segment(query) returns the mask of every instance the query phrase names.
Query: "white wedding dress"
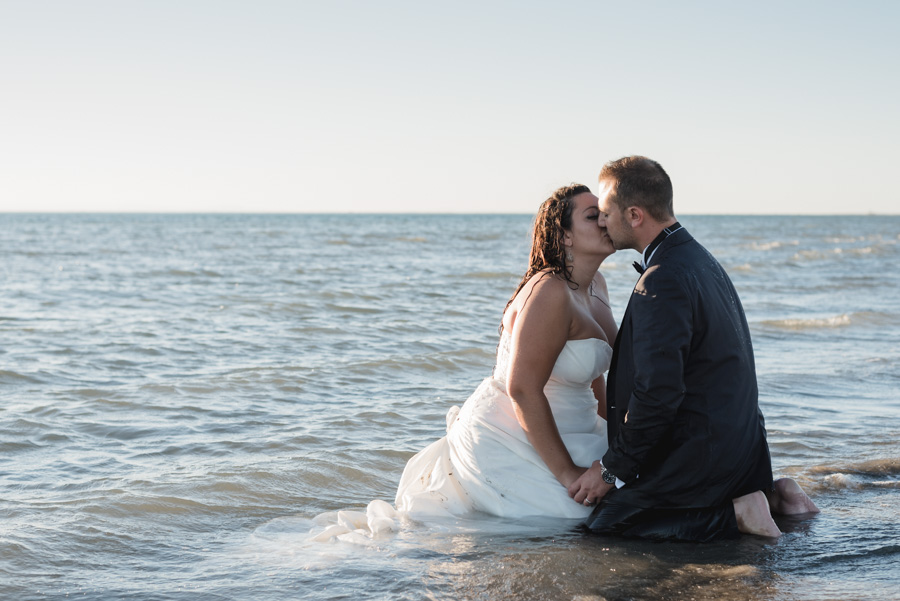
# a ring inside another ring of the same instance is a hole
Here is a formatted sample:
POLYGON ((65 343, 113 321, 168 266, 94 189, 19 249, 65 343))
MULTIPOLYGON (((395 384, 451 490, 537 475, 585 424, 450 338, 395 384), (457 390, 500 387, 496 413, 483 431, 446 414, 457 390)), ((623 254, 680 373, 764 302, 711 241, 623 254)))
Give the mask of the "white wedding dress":
MULTIPOLYGON (((402 475, 395 500, 396 508, 381 499, 370 502, 365 512, 351 510, 325 513, 314 518, 311 540, 318 542, 343 542, 366 545, 375 537, 397 531, 399 520, 405 517, 426 522, 431 518, 475 517, 480 513, 509 518, 535 516, 557 518, 586 518, 593 509, 574 502, 531 445, 517 419, 506 389, 510 352, 510 336, 504 332, 501 336, 494 374, 482 382, 461 408, 453 406, 447 416, 447 435, 431 444, 409 460, 402 475)), ((606 342, 597 338, 567 341, 556 362, 544 390, 561 437, 576 465, 587 467, 607 451, 606 422, 597 415, 597 402, 590 387, 591 383, 609 368, 612 350, 606 342)))
MULTIPOLYGON (((447 415, 447 435, 416 454, 405 467, 395 499, 396 510, 417 520, 429 517, 463 516, 475 512, 510 518, 533 516, 568 518, 585 518, 593 509, 574 502, 529 442, 515 415, 513 404, 506 392, 511 337, 504 331, 501 337, 493 376, 484 380, 460 409, 454 406, 447 415)), ((544 390, 561 437, 576 465, 588 467, 607 451, 606 422, 597 415, 597 402, 590 387, 592 381, 608 369, 612 353, 610 346, 599 337, 567 341, 555 364, 544 390)))

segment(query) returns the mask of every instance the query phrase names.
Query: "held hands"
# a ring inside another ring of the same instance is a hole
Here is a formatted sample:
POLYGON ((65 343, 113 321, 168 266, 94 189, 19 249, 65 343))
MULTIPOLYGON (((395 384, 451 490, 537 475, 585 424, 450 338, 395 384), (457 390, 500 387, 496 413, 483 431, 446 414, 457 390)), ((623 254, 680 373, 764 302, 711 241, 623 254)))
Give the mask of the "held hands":
POLYGON ((578 503, 588 506, 594 505, 602 499, 615 485, 604 482, 601 475, 602 467, 600 461, 594 461, 589 469, 588 469, 576 480, 568 488, 568 495, 578 503))
POLYGON ((564 473, 557 477, 558 481, 567 489, 575 483, 588 469, 579 466, 573 465, 567 470, 564 473))

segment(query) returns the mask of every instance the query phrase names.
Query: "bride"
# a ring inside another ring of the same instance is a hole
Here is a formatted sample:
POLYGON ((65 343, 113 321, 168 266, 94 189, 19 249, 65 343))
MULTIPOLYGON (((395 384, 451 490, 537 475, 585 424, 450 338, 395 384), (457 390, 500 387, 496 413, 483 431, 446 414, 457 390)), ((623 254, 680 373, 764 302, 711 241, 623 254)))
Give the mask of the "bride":
POLYGON ((558 189, 542 205, 535 219, 529 267, 504 311, 494 375, 482 382, 461 408, 453 407, 447 417, 447 435, 424 449, 407 462, 394 502, 398 511, 414 518, 434 516, 461 516, 474 512, 513 518, 529 516, 585 518, 593 509, 574 502, 566 490, 606 450, 605 387, 602 375, 608 368, 617 328, 608 301, 607 285, 598 270, 603 260, 616 251, 610 239, 598 224, 598 200, 585 185, 572 185, 558 189))

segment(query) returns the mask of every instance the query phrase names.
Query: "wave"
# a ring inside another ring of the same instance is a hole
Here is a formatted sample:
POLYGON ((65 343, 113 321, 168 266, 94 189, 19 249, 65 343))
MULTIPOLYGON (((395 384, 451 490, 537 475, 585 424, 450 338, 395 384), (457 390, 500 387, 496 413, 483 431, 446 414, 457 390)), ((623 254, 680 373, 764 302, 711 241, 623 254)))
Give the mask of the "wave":
POLYGON ((13 371, 7 370, 0 370, 0 384, 10 384, 33 383, 41 383, 41 380, 30 376, 13 371))
POLYGON ((494 272, 487 271, 483 272, 471 272, 454 276, 461 279, 495 279, 499 280, 513 278, 521 277, 520 274, 515 274, 511 272, 494 272))
POLYGON ((786 330, 802 330, 839 328, 853 325, 866 326, 881 326, 898 325, 900 321, 900 316, 892 313, 865 311, 822 317, 808 318, 796 318, 765 320, 758 323, 765 327, 786 330))
POLYGON ((0 452, 4 457, 8 457, 19 452, 23 452, 32 451, 43 448, 45 446, 37 443, 31 440, 23 440, 21 441, 7 441, 0 443, 0 452))
POLYGON ((367 314, 384 313, 383 309, 378 307, 340 304, 332 303, 326 303, 324 308, 337 313, 352 313, 367 314))
POLYGON ((787 246, 799 246, 799 240, 791 240, 789 241, 752 242, 749 247, 753 250, 766 251, 778 249, 787 246))
POLYGON ((799 262, 813 260, 840 259, 843 257, 867 257, 871 256, 876 257, 896 253, 894 241, 889 243, 879 244, 860 247, 850 248, 835 247, 830 249, 808 249, 800 250, 791 257, 791 260, 799 262))
POLYGON ((385 359, 372 360, 349 364, 344 367, 348 374, 359 375, 373 375, 388 372, 407 373, 414 370, 420 370, 428 372, 442 372, 452 369, 457 369, 462 366, 484 366, 489 376, 494 354, 479 348, 466 348, 461 350, 409 356, 398 356, 385 359))
POLYGON ((205 269, 194 270, 173 268, 171 269, 159 270, 155 270, 141 274, 137 274, 137 277, 213 277, 217 278, 222 277, 222 274, 216 271, 205 269))
POLYGON ((782 329, 797 330, 843 327, 851 324, 851 317, 847 313, 835 316, 822 318, 798 319, 766 320, 761 322, 761 325, 782 329))
POLYGON ((813 478, 812 489, 820 491, 829 490, 900 489, 900 458, 882 458, 839 466, 814 466, 807 471, 813 478))
POLYGON ((501 240, 505 235, 501 233, 482 233, 480 234, 468 234, 461 236, 461 239, 472 241, 490 241, 501 240))
MULTIPOLYGON (((883 458, 868 460, 860 462, 848 464, 842 467, 841 471, 858 475, 878 477, 885 476, 900 476, 900 457, 896 458, 883 458)), ((813 473, 824 473, 830 471, 834 471, 834 466, 816 466, 809 470, 813 473)))
MULTIPOLYGON (((329 290, 327 289, 316 292, 316 298, 332 300, 353 300, 376 301, 384 300, 382 295, 367 293, 357 290, 343 290, 339 289, 329 290)), ((316 303, 311 303, 307 301, 299 301, 307 307, 311 308, 316 306, 316 303)), ((295 305, 296 301, 292 301, 291 306, 295 305)))

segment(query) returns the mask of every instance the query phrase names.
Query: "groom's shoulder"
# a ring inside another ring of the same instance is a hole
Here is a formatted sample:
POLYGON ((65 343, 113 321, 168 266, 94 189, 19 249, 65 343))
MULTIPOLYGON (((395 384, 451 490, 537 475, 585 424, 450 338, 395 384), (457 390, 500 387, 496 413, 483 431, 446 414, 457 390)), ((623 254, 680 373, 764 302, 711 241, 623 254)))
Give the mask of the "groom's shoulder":
POLYGON ((672 249, 680 248, 684 249, 688 249, 695 246, 701 246, 700 244, 686 228, 682 227, 682 228, 672 233, 665 241, 665 247, 672 249))
POLYGON ((690 264, 703 259, 709 258, 715 260, 712 255, 704 245, 693 237, 687 230, 682 229, 671 235, 667 241, 668 243, 662 248, 661 259, 675 263, 682 262, 690 264))
POLYGON ((670 285, 675 282, 680 282, 683 287, 686 281, 690 281, 702 276, 710 266, 718 263, 709 251, 686 231, 678 231, 667 240, 668 244, 660 248, 659 256, 647 270, 641 280, 647 288, 670 285))
POLYGON ((691 283, 689 287, 702 286, 704 282, 708 284, 715 282, 717 286, 721 280, 728 279, 725 269, 715 256, 703 245, 692 237, 686 237, 676 244, 669 247, 667 252, 661 259, 661 264, 666 265, 672 276, 691 283))

